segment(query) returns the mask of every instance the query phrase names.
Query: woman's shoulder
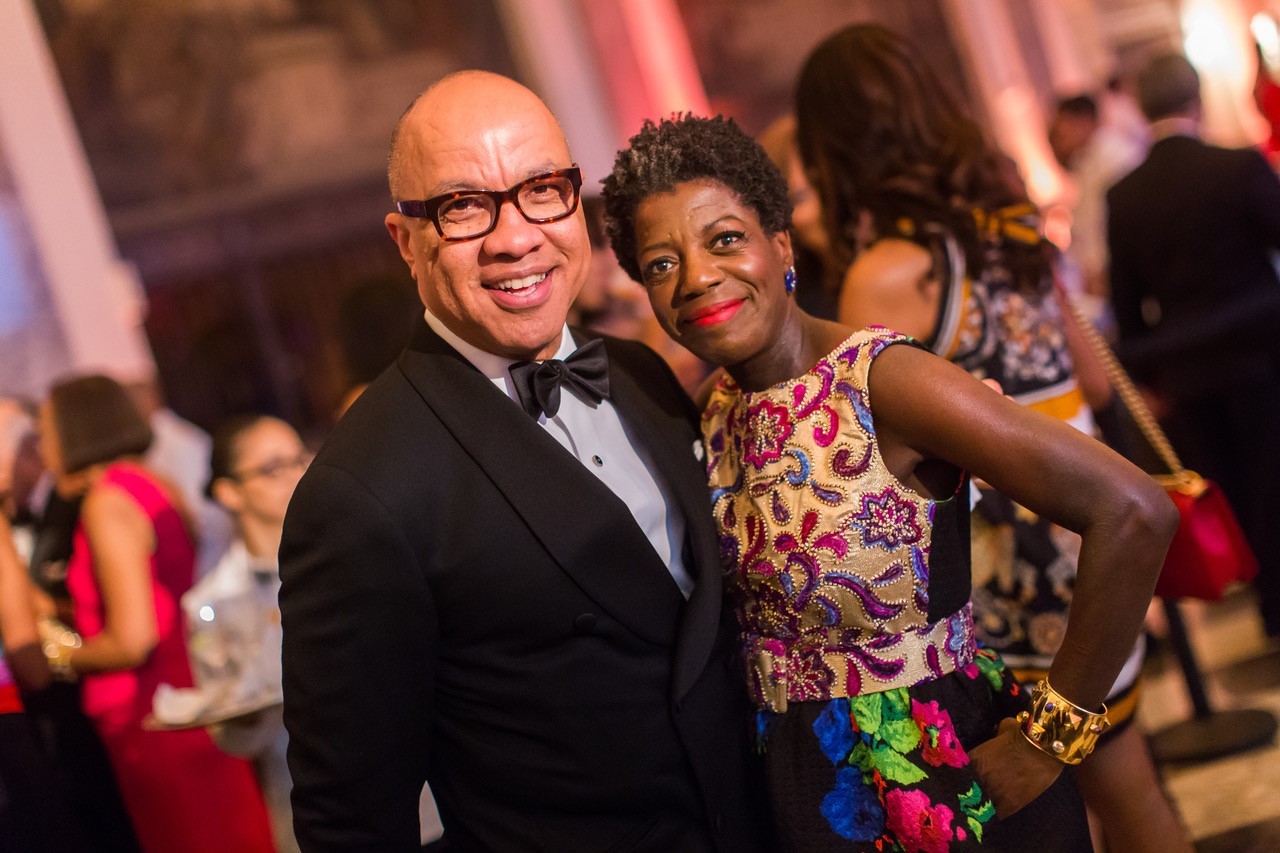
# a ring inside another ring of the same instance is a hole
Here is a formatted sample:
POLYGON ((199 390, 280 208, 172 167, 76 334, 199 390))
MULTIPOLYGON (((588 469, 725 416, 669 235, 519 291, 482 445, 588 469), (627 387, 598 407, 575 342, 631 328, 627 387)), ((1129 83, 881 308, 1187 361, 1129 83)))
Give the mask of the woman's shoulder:
POLYGON ((121 460, 108 465, 99 479, 89 490, 86 496, 86 503, 126 499, 141 509, 144 514, 152 518, 162 511, 172 508, 181 512, 185 510, 176 487, 140 463, 132 460, 121 460))
POLYGON ((883 238, 859 252, 845 274, 844 286, 872 287, 880 289, 917 288, 920 282, 930 274, 933 266, 933 257, 927 249, 915 242, 901 238, 883 238))

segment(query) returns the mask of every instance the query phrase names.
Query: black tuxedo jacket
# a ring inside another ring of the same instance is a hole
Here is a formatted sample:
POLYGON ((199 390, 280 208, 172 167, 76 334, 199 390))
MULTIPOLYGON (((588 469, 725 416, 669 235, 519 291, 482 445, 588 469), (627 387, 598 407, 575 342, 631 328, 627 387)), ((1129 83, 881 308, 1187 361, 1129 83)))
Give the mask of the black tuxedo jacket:
POLYGON ((296 832, 303 850, 418 850, 417 799, 427 779, 440 807, 449 850, 553 851, 632 850, 755 850, 769 846, 753 799, 762 797, 749 768, 748 712, 731 619, 721 606, 721 576, 704 472, 692 449, 699 436, 696 413, 664 363, 640 344, 608 339, 612 401, 630 430, 644 445, 687 520, 686 562, 697 582, 688 602, 622 502, 501 391, 420 321, 407 350, 360 398, 335 429, 299 486, 288 512, 281 552, 285 706, 296 832))
POLYGON ((1108 227, 1112 299, 1121 335, 1121 357, 1137 376, 1175 397, 1194 396, 1237 378, 1251 380, 1253 371, 1270 370, 1280 346, 1280 283, 1269 252, 1280 249, 1280 181, 1257 151, 1216 148, 1190 137, 1174 136, 1156 142, 1146 160, 1108 192, 1108 227))

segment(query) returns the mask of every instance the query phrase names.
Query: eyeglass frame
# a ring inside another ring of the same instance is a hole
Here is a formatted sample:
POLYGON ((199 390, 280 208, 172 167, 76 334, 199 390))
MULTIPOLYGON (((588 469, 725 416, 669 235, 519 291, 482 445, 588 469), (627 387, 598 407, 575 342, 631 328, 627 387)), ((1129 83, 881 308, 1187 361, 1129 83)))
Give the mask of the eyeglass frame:
POLYGON ((226 478, 242 484, 251 480, 265 477, 273 479, 289 471, 300 468, 305 470, 310 464, 314 457, 309 451, 305 451, 292 458, 284 459, 277 458, 250 469, 229 473, 226 478))
POLYGON ((430 220, 443 240, 450 242, 460 242, 482 238, 495 230, 500 216, 502 204, 509 201, 526 221, 532 224, 545 224, 562 220, 574 214, 579 207, 581 194, 582 176, 580 167, 576 163, 568 167, 539 174, 526 179, 505 190, 461 190, 447 193, 424 200, 408 200, 396 202, 396 208, 402 215, 413 218, 430 220), (445 235, 439 220, 439 209, 446 203, 462 196, 484 196, 490 198, 495 204, 491 223, 487 229, 479 233, 463 237, 452 237, 445 235), (534 218, 527 215, 518 202, 518 193, 525 185, 555 177, 567 177, 573 189, 573 202, 564 213, 544 218, 534 218))

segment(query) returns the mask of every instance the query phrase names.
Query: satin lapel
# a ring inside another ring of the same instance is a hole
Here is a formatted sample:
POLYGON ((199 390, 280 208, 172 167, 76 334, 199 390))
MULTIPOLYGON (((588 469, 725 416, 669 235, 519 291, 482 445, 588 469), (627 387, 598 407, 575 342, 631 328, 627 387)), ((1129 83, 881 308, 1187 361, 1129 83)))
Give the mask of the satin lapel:
MULTIPOLYGON (((682 601, 679 590, 622 501, 467 361, 420 321, 400 362, 402 371, 460 446, 502 494, 550 554, 579 587, 614 618, 646 641, 669 646, 675 637, 682 601)), ((509 555, 515 565, 521 555, 509 555)))
POLYGON ((722 583, 718 546, 704 466, 695 456, 692 444, 684 442, 683 415, 664 412, 639 386, 630 374, 616 366, 621 359, 611 360, 610 379, 611 399, 635 436, 644 444, 666 486, 676 499, 685 518, 692 565, 687 567, 695 578, 695 586, 680 622, 672 684, 673 698, 680 699, 692 686, 704 668, 714 645, 721 615, 722 583))

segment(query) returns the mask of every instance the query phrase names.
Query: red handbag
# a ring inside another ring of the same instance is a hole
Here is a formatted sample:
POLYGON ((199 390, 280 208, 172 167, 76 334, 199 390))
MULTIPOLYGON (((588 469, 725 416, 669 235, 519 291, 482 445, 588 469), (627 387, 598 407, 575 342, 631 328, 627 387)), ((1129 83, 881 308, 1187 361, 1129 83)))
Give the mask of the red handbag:
POLYGON ((1166 556, 1155 590, 1157 596, 1167 599, 1188 597, 1209 600, 1219 600, 1232 582, 1250 582, 1258 572, 1258 562, 1225 496, 1217 485, 1184 468, 1172 446, 1136 387, 1100 334, 1074 301, 1064 295, 1063 299, 1076 326, 1103 367, 1110 382, 1144 437, 1171 473, 1154 478, 1168 493, 1179 511, 1180 523, 1166 556))
POLYGON ((1180 521, 1156 586, 1155 594, 1167 600, 1186 597, 1213 600, 1221 598, 1228 585, 1235 581, 1248 582, 1256 576, 1259 567, 1256 557, 1249 546, 1225 496, 1217 485, 1184 469, 1179 476, 1172 475, 1156 478, 1165 488, 1179 511, 1180 521))

